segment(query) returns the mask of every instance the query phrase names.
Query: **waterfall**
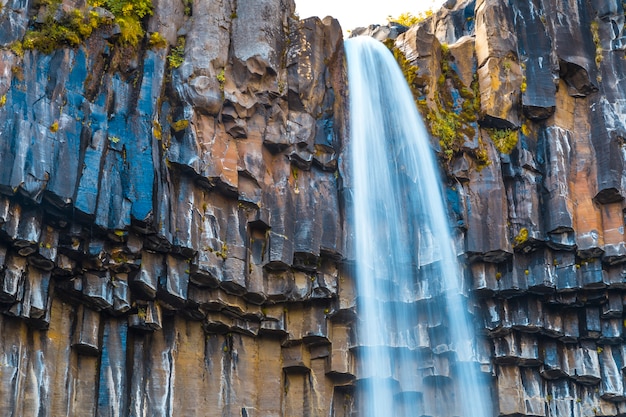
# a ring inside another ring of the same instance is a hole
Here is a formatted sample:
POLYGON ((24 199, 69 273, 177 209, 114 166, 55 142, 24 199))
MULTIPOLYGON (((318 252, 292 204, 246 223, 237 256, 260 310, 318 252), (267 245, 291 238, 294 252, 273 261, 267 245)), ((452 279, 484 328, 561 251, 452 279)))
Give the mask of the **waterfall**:
POLYGON ((348 65, 351 128, 350 161, 353 184, 353 220, 355 243, 358 317, 356 351, 359 361, 359 403, 363 417, 446 416, 484 417, 493 415, 489 399, 489 388, 476 357, 475 339, 461 272, 448 222, 439 173, 425 128, 419 116, 409 88, 391 53, 379 42, 367 37, 355 37, 345 42, 348 65))

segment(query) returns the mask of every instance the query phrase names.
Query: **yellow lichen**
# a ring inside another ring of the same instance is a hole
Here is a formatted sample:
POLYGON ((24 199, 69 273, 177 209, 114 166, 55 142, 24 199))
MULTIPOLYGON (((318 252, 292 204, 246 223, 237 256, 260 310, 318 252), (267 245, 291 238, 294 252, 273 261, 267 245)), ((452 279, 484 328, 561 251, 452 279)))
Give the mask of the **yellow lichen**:
POLYGON ((529 234, 529 233, 528 229, 524 227, 520 229, 519 233, 515 236, 514 241, 516 246, 520 245, 524 243, 528 240, 529 234))
POLYGON ((179 132, 185 130, 189 125, 189 121, 185 119, 182 119, 175 122, 173 122, 171 126, 172 128, 175 132, 179 132))
POLYGON ((598 67, 603 59, 603 49, 601 43, 599 32, 599 25, 597 20, 591 21, 590 29, 592 34, 592 38, 595 46, 595 62, 598 67))
POLYGON ((530 132, 530 129, 527 123, 528 122, 524 122, 521 127, 521 131, 524 136, 529 136, 530 132))
POLYGON ((153 127, 152 131, 155 138, 156 139, 160 141, 162 138, 162 129, 160 124, 158 121, 154 120, 153 123, 153 127))
POLYGON ((137 314, 138 318, 142 321, 145 321, 147 317, 147 308, 145 307, 139 307, 137 310, 137 314))

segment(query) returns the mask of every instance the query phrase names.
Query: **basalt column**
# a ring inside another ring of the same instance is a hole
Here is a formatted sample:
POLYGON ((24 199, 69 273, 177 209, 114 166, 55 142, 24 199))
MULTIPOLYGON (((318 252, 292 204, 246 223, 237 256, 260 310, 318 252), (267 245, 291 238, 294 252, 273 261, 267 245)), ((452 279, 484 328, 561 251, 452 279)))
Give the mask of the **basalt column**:
POLYGON ((111 2, 73 1, 29 2, 8 0, 0 8, 0 416, 348 416, 352 408, 350 381, 354 379, 350 330, 354 305, 349 274, 343 272, 344 245, 338 161, 346 129, 344 103, 346 94, 341 28, 333 18, 298 20, 292 0, 111 2))

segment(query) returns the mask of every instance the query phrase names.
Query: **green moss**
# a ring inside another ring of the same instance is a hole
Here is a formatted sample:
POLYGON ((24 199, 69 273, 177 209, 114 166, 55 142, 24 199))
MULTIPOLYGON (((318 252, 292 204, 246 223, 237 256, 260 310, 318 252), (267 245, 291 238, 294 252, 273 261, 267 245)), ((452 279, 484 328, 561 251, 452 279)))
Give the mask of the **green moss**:
POLYGON ((90 0, 89 3, 93 6, 105 7, 105 8, 113 13, 116 17, 123 16, 129 17, 130 16, 140 19, 152 14, 153 7, 152 0, 90 0))
POLYGON ((450 55, 449 45, 446 43, 441 43, 441 47, 442 55, 444 60, 448 60, 450 55))
POLYGON ((101 16, 96 12, 85 8, 75 9, 69 12, 62 12, 59 18, 61 0, 43 0, 39 2, 43 16, 40 22, 34 23, 32 28, 27 31, 22 42, 13 44, 12 48, 16 54, 21 56, 23 49, 36 49, 47 54, 63 46, 75 47, 79 45, 92 35, 94 30, 105 24, 117 23, 120 28, 120 42, 127 44, 136 45, 143 37, 145 33, 142 26, 142 19, 146 16, 152 14, 152 0, 88 0, 89 7, 103 7, 115 15, 114 21, 101 16))
POLYGON ((473 151, 472 155, 475 159, 477 163, 477 170, 480 171, 491 163, 489 156, 481 137, 479 136, 478 140, 478 144, 479 144, 478 148, 473 151))
POLYGON ((153 14, 153 7, 152 0, 90 0, 91 6, 97 6, 104 7, 115 15, 115 22, 120 28, 120 42, 130 45, 137 45, 145 34, 142 24, 143 18, 153 14))
POLYGON ((505 59, 503 64, 503 68, 506 75, 508 76, 510 72, 512 67, 512 63, 511 60, 507 59, 505 59))
POLYGON ((184 12, 185 16, 191 16, 192 14, 192 12, 193 0, 183 0, 184 12))
POLYGON ((440 156, 443 161, 448 163, 457 155, 463 153, 469 154, 475 159, 477 169, 481 169, 490 163, 487 150, 481 139, 477 138, 479 146, 475 149, 465 149, 466 140, 476 138, 476 128, 481 109, 479 85, 476 73, 470 86, 464 85, 457 74, 453 71, 450 63, 454 59, 447 44, 441 44, 441 53, 440 74, 436 81, 435 91, 430 100, 426 99, 426 80, 420 77, 418 67, 410 63, 401 51, 396 48, 392 40, 388 40, 384 43, 393 53, 413 93, 418 109, 424 118, 430 132, 438 141, 441 149, 440 156), (452 90, 456 90, 457 94, 453 94, 452 90))
POLYGON ((132 45, 137 45, 141 39, 144 35, 144 31, 139 20, 133 17, 124 17, 126 16, 116 18, 116 22, 120 29, 120 41, 125 44, 132 45))
POLYGON ((407 60, 403 52, 399 49, 395 47, 394 40, 388 39, 384 41, 385 46, 393 53, 395 59, 400 67, 401 70, 415 97, 417 87, 416 83, 418 76, 419 68, 415 65, 411 64, 410 60, 407 60))
POLYGON ((48 54, 60 47, 65 46, 75 47, 81 44, 85 39, 91 35, 92 31, 104 22, 91 14, 77 9, 69 13, 65 13, 59 20, 55 20, 53 13, 54 7, 50 5, 42 23, 37 24, 31 29, 27 31, 21 44, 15 43, 12 49, 19 55, 23 54, 22 49, 37 49, 44 53, 48 54))
POLYGON ((488 131, 494 145, 498 151, 502 154, 509 154, 516 146, 518 142, 518 131, 510 129, 489 129, 488 131))
POLYGON ((152 48, 163 48, 167 47, 168 44, 166 39, 158 32, 154 32, 150 34, 149 39, 149 46, 152 48))
POLYGON ((217 80, 219 83, 220 91, 224 91, 225 77, 225 69, 221 69, 217 75, 216 76, 217 80))
POLYGON ((427 117, 432 135, 439 139, 439 144, 446 159, 449 160, 453 157, 457 147, 458 132, 461 126, 460 116, 454 112, 441 108, 437 111, 430 112, 427 117))
POLYGON ((17 56, 22 58, 24 54, 24 50, 22 41, 14 41, 10 46, 11 51, 17 56))
POLYGON ((185 37, 179 36, 177 40, 177 46, 173 48, 167 58, 170 68, 177 68, 181 66, 184 61, 185 43, 186 42, 185 37))
POLYGON ((228 248, 226 243, 222 243, 221 249, 219 252, 215 252, 215 254, 225 260, 227 259, 228 255, 228 248))

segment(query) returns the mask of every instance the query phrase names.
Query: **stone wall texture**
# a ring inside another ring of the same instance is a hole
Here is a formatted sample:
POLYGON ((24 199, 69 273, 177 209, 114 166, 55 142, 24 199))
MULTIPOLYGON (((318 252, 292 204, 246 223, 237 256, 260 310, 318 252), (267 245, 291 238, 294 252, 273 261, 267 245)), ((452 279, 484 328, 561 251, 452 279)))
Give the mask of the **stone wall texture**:
POLYGON ((624 26, 624 6, 618 1, 561 1, 547 0, 513 1, 478 0, 474 1, 449 1, 435 16, 395 37, 393 47, 409 75, 416 100, 433 134, 433 146, 440 148, 442 164, 447 176, 447 192, 465 263, 477 330, 486 345, 477 355, 489 355, 481 367, 493 382, 494 416, 626 416, 624 316, 626 271, 624 225, 626 108, 624 26), (457 136, 447 138, 445 127, 455 128, 457 136))
POLYGON ((353 379, 348 323, 355 306, 349 280, 340 280, 344 250, 338 167, 342 138, 346 136, 344 101, 346 88, 341 29, 335 19, 296 19, 293 0, 217 1, 154 0, 154 14, 143 22, 148 34, 137 46, 120 44, 117 25, 101 25, 79 47, 60 47, 48 54, 14 47, 42 14, 89 7, 82 1, 42 2, 11 0, 0 3, 0 310, 0 416, 270 416, 329 415, 330 410, 351 410, 350 395, 343 387, 353 379), (168 63, 181 37, 185 39, 183 60, 175 67, 168 63), (157 46, 147 41, 155 31, 166 40, 157 46))
MULTIPOLYGON (((15 47, 42 17, 90 7, 81 0, 48 1, 4 0, 0 14, 0 416, 237 416, 241 417, 358 416, 359 344, 353 333, 357 314, 352 267, 352 229, 349 223, 350 175, 343 156, 348 145, 347 90, 341 28, 335 19, 297 19, 293 0, 154 0, 154 13, 143 20, 148 35, 135 46, 120 44, 120 28, 114 24, 101 25, 77 47, 61 46, 48 53, 15 47), (157 31, 165 42, 147 41, 157 31), (178 50, 181 62, 170 65, 178 50)), ((466 281, 466 291, 477 332, 473 362, 487 375, 495 416, 626 416, 626 352, 624 309, 626 302, 626 247, 624 225, 626 111, 624 9, 618 0, 450 1, 432 17, 405 31, 397 27, 375 30, 379 39, 394 38, 390 44, 403 65, 438 150, 466 281)), ((423 381, 446 381, 457 363, 453 350, 440 336, 447 322, 430 316, 416 330, 421 346, 433 359, 417 366, 414 386, 425 391, 398 393, 440 396, 440 408, 416 411, 416 415, 454 417, 454 396, 445 392, 445 382, 432 387, 423 381)), ((424 284, 416 301, 428 304, 434 296, 424 284)))

